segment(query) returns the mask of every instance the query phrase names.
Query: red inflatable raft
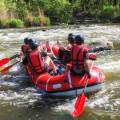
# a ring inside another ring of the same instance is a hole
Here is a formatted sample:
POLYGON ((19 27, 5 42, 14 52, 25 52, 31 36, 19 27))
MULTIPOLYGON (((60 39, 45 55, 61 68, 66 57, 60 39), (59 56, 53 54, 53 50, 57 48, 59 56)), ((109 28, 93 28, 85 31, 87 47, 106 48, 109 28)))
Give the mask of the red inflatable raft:
MULTIPOLYGON (((76 75, 75 75, 70 71, 68 71, 60 75, 53 76, 48 73, 47 72, 37 76, 33 76, 33 78, 32 80, 35 85, 40 92, 44 92, 42 93, 46 95, 59 96, 71 96, 80 95, 82 92, 85 86, 86 82, 87 78, 88 80, 86 73, 83 77, 76 75)), ((91 73, 92 77, 89 79, 88 84, 86 88, 86 91, 84 92, 88 93, 95 92, 101 89, 103 86, 105 78, 103 71, 99 69, 100 68, 94 66, 92 70, 91 69, 91 73)), ((91 65, 90 66, 91 68, 91 65)))
MULTIPOLYGON (((62 74, 61 75, 57 75, 53 76, 51 75, 47 72, 44 73, 39 75, 33 74, 31 71, 31 67, 30 69, 27 65, 26 67, 29 73, 30 76, 31 74, 33 84, 34 84, 41 93, 43 93, 43 95, 58 96, 77 96, 81 94, 84 89, 84 88, 86 84, 87 78, 88 80, 86 73, 84 76, 80 76, 76 75, 69 70, 68 70, 62 74)), ((91 72, 91 77, 88 81, 88 83, 85 91, 86 93, 90 93, 95 92, 101 90, 101 89, 103 86, 105 78, 105 76, 102 70, 99 68, 95 66, 93 66, 91 72)), ((52 48, 53 52, 56 54, 58 53, 58 49, 57 47, 55 48, 56 47, 52 48)), ((91 68, 91 62, 89 65, 89 68, 91 68)))

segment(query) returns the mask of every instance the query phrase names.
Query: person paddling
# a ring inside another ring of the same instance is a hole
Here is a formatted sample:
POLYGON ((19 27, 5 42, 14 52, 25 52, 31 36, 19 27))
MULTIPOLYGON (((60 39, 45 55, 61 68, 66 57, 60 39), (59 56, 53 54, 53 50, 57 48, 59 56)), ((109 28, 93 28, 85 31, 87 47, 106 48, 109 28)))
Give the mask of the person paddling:
POLYGON ((65 64, 70 61, 70 54, 69 54, 72 47, 75 43, 75 34, 74 36, 71 32, 69 35, 68 33, 68 39, 67 37, 68 43, 68 44, 66 48, 65 47, 61 47, 59 48, 58 57, 60 61, 64 64, 65 64))
POLYGON ((29 40, 29 38, 25 38, 24 40, 24 44, 21 46, 21 50, 23 54, 25 54, 29 48, 28 42, 29 40))
POLYGON ((68 40, 67 38, 68 41, 67 50, 70 50, 71 48, 75 43, 75 35, 73 33, 69 33, 68 36, 68 40))
MULTIPOLYGON (((24 58, 28 61, 25 61, 29 64, 26 64, 30 67, 28 68, 32 68, 32 73, 36 74, 40 74, 45 72, 48 71, 48 72, 53 70, 53 67, 52 69, 53 65, 51 68, 48 64, 46 64, 47 59, 48 60, 47 58, 45 62, 44 57, 48 56, 47 55, 47 53, 42 51, 42 52, 38 50, 38 45, 31 40, 27 43, 29 44, 31 50, 28 52, 26 57, 24 58)), ((50 60, 49 61, 50 63, 50 60)))
POLYGON ((89 49, 84 45, 84 37, 81 35, 77 35, 75 38, 76 44, 73 45, 70 52, 72 64, 72 69, 71 67, 72 72, 78 75, 82 75, 82 76, 86 73, 88 76, 89 79, 91 77, 88 66, 87 61, 88 57, 88 53, 89 49))

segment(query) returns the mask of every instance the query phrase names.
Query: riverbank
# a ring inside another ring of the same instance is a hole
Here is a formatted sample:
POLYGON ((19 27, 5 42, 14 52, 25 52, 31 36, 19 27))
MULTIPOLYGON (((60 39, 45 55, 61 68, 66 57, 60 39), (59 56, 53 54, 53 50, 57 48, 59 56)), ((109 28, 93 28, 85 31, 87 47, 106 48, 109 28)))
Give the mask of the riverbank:
POLYGON ((108 19, 103 18, 99 19, 101 18, 91 17, 93 16, 89 17, 85 16, 87 17, 81 17, 74 20, 74 24, 98 24, 99 23, 104 24, 108 24, 106 23, 111 24, 113 23, 120 24, 120 16, 114 18, 108 19))
POLYGON ((120 25, 120 23, 116 23, 106 22, 102 23, 104 22, 96 22, 98 21, 94 22, 93 21, 95 20, 87 19, 83 19, 85 20, 81 20, 77 22, 75 23, 77 24, 71 24, 69 25, 64 23, 64 24, 53 25, 45 26, 40 26, 30 27, 16 28, 8 28, 0 29, 0 33, 5 33, 14 32, 12 33, 17 32, 22 32, 20 33, 29 32, 33 32, 39 30, 44 31, 52 29, 57 29, 68 28, 72 28, 73 27, 78 28, 82 25, 86 26, 93 25, 98 25, 103 26, 107 25, 107 26, 111 25, 115 26, 113 25, 117 26, 115 25, 120 25))
POLYGON ((88 25, 89 24, 105 24, 105 25, 109 24, 107 25, 112 24, 120 24, 120 17, 116 18, 109 20, 111 19, 103 19, 105 18, 101 19, 94 17, 80 17, 75 19, 70 23, 69 24, 65 23, 54 23, 53 25, 41 26, 40 25, 36 26, 32 25, 34 26, 27 26, 27 27, 23 25, 23 22, 21 27, 21 25, 19 26, 15 25, 17 26, 11 27, 13 26, 9 27, 11 26, 1 27, 1 23, 0 26, 0 31, 2 30, 4 31, 6 29, 12 30, 16 29, 18 31, 22 31, 20 30, 24 31, 24 29, 25 29, 30 32, 31 31, 35 30, 33 29, 40 30, 44 30, 42 31, 49 29, 63 28, 65 27, 72 26, 76 26, 77 28, 77 25, 84 24, 88 25))

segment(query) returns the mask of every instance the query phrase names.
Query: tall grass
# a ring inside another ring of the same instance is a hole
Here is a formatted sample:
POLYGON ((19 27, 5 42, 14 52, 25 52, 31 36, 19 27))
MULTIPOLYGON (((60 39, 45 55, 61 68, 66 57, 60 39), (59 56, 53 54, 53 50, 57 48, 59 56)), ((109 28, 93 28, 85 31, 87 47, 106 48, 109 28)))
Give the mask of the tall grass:
POLYGON ((47 17, 41 16, 43 17, 29 17, 26 19, 25 20, 25 25, 28 26, 39 26, 50 25, 50 19, 47 17))
POLYGON ((24 22, 22 20, 18 19, 9 19, 11 20, 5 19, 1 19, 0 22, 0 28, 19 28, 24 27, 24 22))
POLYGON ((12 19, 8 21, 8 26, 11 28, 20 28, 24 26, 24 22, 22 20, 18 19, 12 19))

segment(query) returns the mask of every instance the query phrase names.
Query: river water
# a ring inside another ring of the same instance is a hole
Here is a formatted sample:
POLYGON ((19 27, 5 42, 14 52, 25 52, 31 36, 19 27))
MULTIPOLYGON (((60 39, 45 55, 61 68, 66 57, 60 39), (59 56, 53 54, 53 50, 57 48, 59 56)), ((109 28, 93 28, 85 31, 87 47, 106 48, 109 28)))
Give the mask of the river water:
MULTIPOLYGON (((32 29, 30 30, 26 29, 22 30, 13 29, 5 30, 0 30, 0 58, 7 56, 11 56, 15 53, 20 51, 20 47, 23 42, 23 39, 28 36, 35 39, 38 43, 41 40, 48 40, 52 42, 60 41, 62 43, 66 43, 68 33, 72 33, 77 34, 81 33, 84 34, 86 39, 85 42, 91 46, 100 46, 106 44, 106 41, 110 41, 114 43, 115 49, 110 51, 104 51, 96 54, 98 55, 95 64, 99 66, 105 72, 106 78, 105 85, 101 91, 93 95, 87 100, 84 115, 78 118, 80 120, 109 120, 120 120, 120 25, 103 25, 95 24, 93 25, 85 25, 69 26, 61 28, 54 28, 46 30, 32 29)), ((75 99, 45 98, 41 97, 40 94, 35 93, 35 88, 31 85, 29 77, 25 75, 23 70, 21 70, 18 64, 12 68, 7 74, 0 74, 0 120, 58 120, 74 120, 70 114, 71 110, 72 111, 75 99)))

